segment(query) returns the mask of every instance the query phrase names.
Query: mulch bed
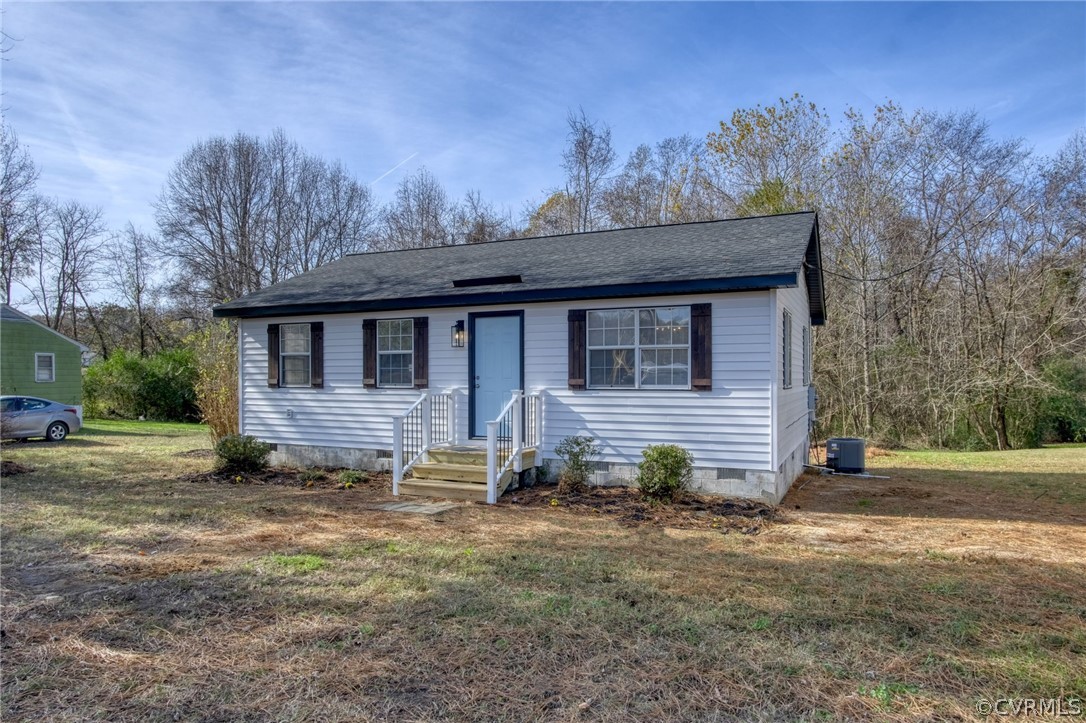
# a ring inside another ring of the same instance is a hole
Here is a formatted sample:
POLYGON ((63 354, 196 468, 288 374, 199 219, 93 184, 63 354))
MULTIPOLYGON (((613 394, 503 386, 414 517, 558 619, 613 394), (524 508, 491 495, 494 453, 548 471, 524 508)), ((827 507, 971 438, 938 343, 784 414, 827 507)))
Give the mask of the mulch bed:
POLYGON ((33 472, 33 468, 8 460, 0 461, 0 475, 4 476, 21 474, 33 472))
POLYGON ((673 528, 718 530, 723 533, 734 531, 749 535, 757 534, 774 523, 787 522, 786 518, 777 507, 753 500, 689 494, 670 504, 652 503, 642 498, 638 490, 620 487, 595 487, 579 493, 559 494, 556 485, 547 485, 507 492, 498 503, 527 507, 554 507, 594 516, 606 516, 625 526, 648 525, 673 528))
MULTIPOLYGON (((690 529, 706 529, 750 535, 758 534, 772 524, 788 521, 779 508, 753 500, 689 494, 670 504, 654 504, 643 499, 637 489, 618 487, 598 487, 571 494, 560 494, 553 483, 508 492, 499 499, 499 504, 526 507, 559 508, 588 516, 601 516, 614 519, 623 526, 651 526, 690 529)), ((185 482, 233 485, 268 485, 316 489, 345 489, 338 477, 339 469, 301 470, 273 466, 259 473, 230 474, 213 471, 183 475, 178 479, 185 482), (319 471, 324 477, 313 478, 313 471, 319 471)), ((366 482, 356 483, 355 487, 391 491, 391 475, 387 472, 366 472, 366 482)))
MULTIPOLYGON (((268 485, 317 489, 344 489, 344 484, 339 481, 339 469, 319 469, 319 476, 315 476, 312 469, 303 471, 292 468, 272 467, 261 472, 234 474, 212 471, 182 475, 178 479, 184 482, 238 485, 268 485)), ((353 487, 382 488, 391 489, 389 472, 364 472, 365 481, 351 484, 353 487)))

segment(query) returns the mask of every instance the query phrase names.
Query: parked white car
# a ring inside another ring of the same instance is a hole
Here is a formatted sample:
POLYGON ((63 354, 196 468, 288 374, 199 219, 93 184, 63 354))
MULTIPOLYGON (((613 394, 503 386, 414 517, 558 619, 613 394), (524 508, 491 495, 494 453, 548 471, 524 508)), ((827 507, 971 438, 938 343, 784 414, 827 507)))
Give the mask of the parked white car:
POLYGON ((44 399, 32 397, 5 395, 0 398, 0 436, 4 439, 24 439, 41 437, 49 441, 58 442, 63 440, 71 433, 76 432, 82 427, 78 411, 75 407, 44 399))

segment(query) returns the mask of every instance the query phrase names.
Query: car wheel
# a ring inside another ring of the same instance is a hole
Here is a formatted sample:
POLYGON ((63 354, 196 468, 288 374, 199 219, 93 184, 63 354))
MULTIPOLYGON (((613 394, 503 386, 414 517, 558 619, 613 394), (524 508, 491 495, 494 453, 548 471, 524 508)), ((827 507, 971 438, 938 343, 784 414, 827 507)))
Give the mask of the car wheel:
POLYGON ((65 439, 69 431, 67 425, 62 422, 57 421, 49 425, 46 432, 46 437, 48 441, 57 442, 61 441, 65 439))

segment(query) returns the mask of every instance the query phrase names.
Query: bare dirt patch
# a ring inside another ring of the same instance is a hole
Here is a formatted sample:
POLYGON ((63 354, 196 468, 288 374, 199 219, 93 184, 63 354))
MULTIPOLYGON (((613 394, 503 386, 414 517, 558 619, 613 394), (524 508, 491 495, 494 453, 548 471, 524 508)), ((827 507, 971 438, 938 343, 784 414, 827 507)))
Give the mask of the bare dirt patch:
POLYGON ((621 525, 629 527, 643 525, 689 529, 708 529, 723 532, 735 531, 750 535, 759 533, 774 523, 788 522, 779 508, 751 500, 703 496, 688 494, 670 504, 652 503, 643 499, 637 490, 628 488, 590 488, 580 493, 559 495, 555 486, 540 486, 509 492, 501 499, 501 503, 531 508, 544 507, 560 507, 573 513, 613 519, 621 525))
POLYGON ((34 471, 34 468, 19 464, 10 460, 0 461, 0 476, 5 476, 23 474, 29 473, 34 471))

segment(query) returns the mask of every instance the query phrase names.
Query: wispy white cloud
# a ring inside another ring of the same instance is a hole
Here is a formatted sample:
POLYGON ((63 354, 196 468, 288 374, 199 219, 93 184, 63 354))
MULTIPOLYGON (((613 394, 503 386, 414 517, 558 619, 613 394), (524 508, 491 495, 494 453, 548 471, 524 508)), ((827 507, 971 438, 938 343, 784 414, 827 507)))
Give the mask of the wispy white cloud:
POLYGON ((241 131, 262 135, 279 126, 311 151, 339 161, 387 195, 401 176, 425 165, 457 196, 472 188, 515 211, 559 181, 566 112, 579 106, 612 126, 619 152, 681 132, 701 136, 737 108, 800 91, 834 112, 851 103, 865 108, 890 96, 910 106, 975 109, 991 115, 997 133, 1025 136, 1045 151, 1086 117, 1086 52, 1081 30, 1086 14, 1081 5, 955 4, 684 4, 194 3, 152 2, 72 4, 5 3, 4 30, 21 39, 2 65, 5 112, 42 167, 42 191, 104 206, 111 224, 153 225, 152 203, 173 163, 198 139, 241 131))

